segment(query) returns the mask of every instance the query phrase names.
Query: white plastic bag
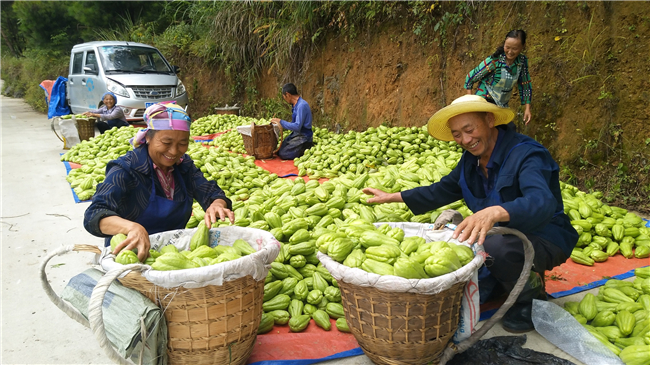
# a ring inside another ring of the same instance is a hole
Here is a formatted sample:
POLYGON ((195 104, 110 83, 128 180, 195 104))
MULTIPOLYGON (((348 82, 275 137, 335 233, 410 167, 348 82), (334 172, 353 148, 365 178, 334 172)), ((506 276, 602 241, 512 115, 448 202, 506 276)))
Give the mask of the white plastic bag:
MULTIPOLYGON (((240 126, 236 127, 237 130, 240 134, 245 135, 250 137, 251 135, 251 125, 243 125, 245 126, 240 126)), ((280 130, 278 126, 274 124, 273 125, 273 129, 275 134, 279 139, 280 134, 280 130)))
POLYGON ((79 134, 76 125, 76 120, 74 116, 70 119, 59 119, 59 125, 61 133, 64 139, 64 149, 68 149, 74 146, 80 142, 79 134))

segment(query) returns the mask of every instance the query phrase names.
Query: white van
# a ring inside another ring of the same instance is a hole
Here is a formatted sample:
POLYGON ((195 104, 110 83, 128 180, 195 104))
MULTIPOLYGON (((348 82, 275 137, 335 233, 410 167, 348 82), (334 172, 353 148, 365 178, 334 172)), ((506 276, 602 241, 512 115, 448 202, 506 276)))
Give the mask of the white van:
POLYGON ((99 108, 103 104, 101 97, 107 91, 113 92, 117 97, 117 105, 123 109, 127 120, 131 122, 142 120, 145 109, 150 105, 163 101, 173 101, 187 110, 188 98, 185 87, 176 74, 181 70, 176 66, 171 66, 156 48, 145 44, 119 41, 99 41, 75 45, 72 49, 71 53, 67 86, 67 101, 73 113, 78 114, 99 108))

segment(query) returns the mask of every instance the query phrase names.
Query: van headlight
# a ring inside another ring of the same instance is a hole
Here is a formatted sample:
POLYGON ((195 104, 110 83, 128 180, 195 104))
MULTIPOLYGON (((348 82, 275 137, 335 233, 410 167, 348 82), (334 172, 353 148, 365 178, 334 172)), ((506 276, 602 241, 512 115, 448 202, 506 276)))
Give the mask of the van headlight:
POLYGON ((107 84, 107 89, 117 95, 124 97, 129 98, 128 92, 127 91, 125 87, 118 83, 112 80, 108 79, 107 78, 106 86, 107 84))
POLYGON ((186 93, 186 90, 184 85, 182 81, 179 79, 177 84, 176 91, 176 96, 178 96, 182 95, 186 93))

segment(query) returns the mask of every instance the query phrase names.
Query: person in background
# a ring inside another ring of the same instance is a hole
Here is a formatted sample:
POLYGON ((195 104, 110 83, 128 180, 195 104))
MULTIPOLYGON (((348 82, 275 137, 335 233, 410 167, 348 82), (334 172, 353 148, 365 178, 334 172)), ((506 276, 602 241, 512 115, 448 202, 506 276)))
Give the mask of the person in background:
POLYGON ((128 238, 115 248, 114 255, 125 248, 130 249, 137 248, 139 261, 144 262, 149 253, 150 244, 149 235, 164 231, 184 228, 191 216, 193 200, 197 201, 205 211, 205 222, 208 227, 217 219, 234 221, 231 202, 215 181, 208 181, 186 153, 189 145, 190 118, 181 107, 171 104, 166 105, 158 103, 146 109, 144 119, 148 127, 139 131, 131 141, 135 149, 106 165, 106 179, 97 186, 97 191, 84 215, 84 228, 93 235, 105 238, 105 246, 109 246, 111 236, 122 233, 128 238))
POLYGON ((526 125, 531 121, 530 105, 532 98, 532 89, 527 57, 520 53, 524 50, 526 43, 526 32, 522 30, 513 30, 507 34, 503 45, 499 46, 494 53, 483 61, 466 75, 465 88, 468 94, 472 94, 474 84, 478 83, 476 94, 484 98, 488 101, 500 107, 507 108, 515 83, 518 87, 521 103, 525 108, 523 118, 526 125))
POLYGON ((97 118, 96 126, 101 134, 114 127, 128 127, 129 125, 125 117, 123 110, 117 104, 117 99, 114 93, 110 92, 106 92, 102 97, 103 105, 98 109, 82 113, 83 115, 97 118))
POLYGON ((277 153, 280 158, 286 160, 291 160, 303 155, 305 150, 313 146, 312 114, 308 103, 300 97, 294 84, 288 83, 283 86, 282 91, 282 96, 285 101, 292 105, 292 121, 290 122, 276 118, 271 119, 271 123, 275 124, 279 124, 284 128, 292 131, 290 135, 283 141, 281 147, 277 153))
POLYGON ((479 272, 479 290, 481 303, 485 302, 497 287, 507 292, 512 291, 524 267, 524 248, 520 239, 513 235, 486 235, 494 225, 517 229, 527 236, 533 246, 535 253, 532 270, 524 287, 514 304, 503 318, 503 328, 510 332, 525 332, 534 329, 531 317, 533 299, 547 300, 544 285, 544 272, 565 262, 578 241, 578 235, 564 211, 559 180, 559 168, 547 149, 532 139, 516 132, 512 119, 515 113, 507 108, 501 108, 476 95, 464 95, 434 114, 427 123, 430 136, 443 141, 455 141, 465 150, 457 166, 437 183, 396 193, 388 193, 372 188, 365 188, 362 192, 375 196, 367 200, 368 203, 405 202, 414 214, 421 214, 462 199, 473 213, 458 224, 453 236, 459 240, 484 245, 488 258, 479 272))

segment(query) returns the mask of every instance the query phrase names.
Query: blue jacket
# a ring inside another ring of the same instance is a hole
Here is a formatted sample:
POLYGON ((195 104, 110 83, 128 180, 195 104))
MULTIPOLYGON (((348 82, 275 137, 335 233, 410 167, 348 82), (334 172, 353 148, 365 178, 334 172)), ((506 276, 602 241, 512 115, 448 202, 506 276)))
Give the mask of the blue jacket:
MULTIPOLYGON (((134 222, 148 206, 151 190, 152 163, 145 144, 119 158, 108 163, 106 167, 106 176, 105 181, 97 185, 97 189, 91 204, 86 210, 84 218, 84 226, 89 233, 100 237, 110 237, 99 230, 99 222, 102 218, 110 216, 117 216, 134 222)), ((182 201, 188 199, 194 199, 206 210, 215 199, 222 199, 226 201, 229 209, 232 207, 232 203, 225 195, 224 191, 213 181, 208 181, 186 153, 182 162, 174 167, 174 175, 176 179, 180 176, 184 181, 187 191, 187 195, 183 193, 180 183, 176 183, 173 197, 174 201, 182 201)), ((154 172, 155 191, 158 196, 166 197, 157 177, 154 172)))
MULTIPOLYGON (((498 190, 503 202, 501 206, 510 214, 510 221, 497 224, 516 229, 523 233, 538 236, 560 247, 568 257, 578 241, 578 234, 572 226, 568 217, 563 211, 563 204, 559 182, 559 168, 547 150, 526 145, 518 147, 512 152, 504 165, 501 165, 507 154, 517 143, 534 140, 524 135, 516 133, 514 123, 499 127, 504 134, 492 154, 493 172, 498 173, 498 178, 493 187, 498 190), (559 211, 563 212, 554 217, 554 213, 559 211)), ((402 198, 414 214, 421 214, 464 198, 459 184, 460 174, 464 173, 469 189, 475 197, 481 198, 486 196, 483 180, 477 170, 478 158, 466 151, 454 170, 438 182, 426 187, 420 187, 402 192, 402 198)))
POLYGON ((284 120, 280 122, 283 128, 286 129, 291 130, 293 135, 297 133, 305 135, 310 143, 313 139, 312 122, 312 114, 308 103, 300 97, 292 109, 292 121, 288 122, 284 120))

